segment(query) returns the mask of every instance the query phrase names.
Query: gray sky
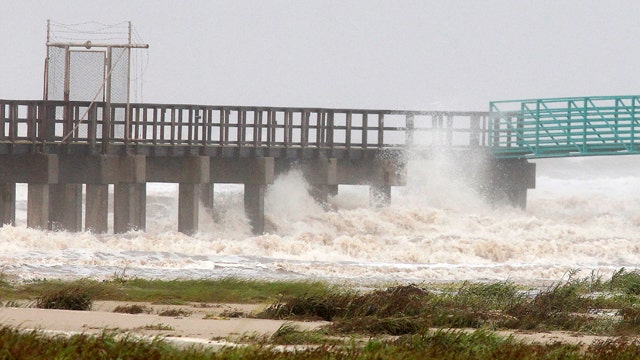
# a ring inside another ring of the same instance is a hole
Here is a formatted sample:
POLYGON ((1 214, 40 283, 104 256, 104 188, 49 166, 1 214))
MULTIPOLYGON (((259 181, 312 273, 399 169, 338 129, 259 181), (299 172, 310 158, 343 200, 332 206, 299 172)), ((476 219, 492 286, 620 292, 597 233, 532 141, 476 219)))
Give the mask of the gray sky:
POLYGON ((249 105, 304 106, 438 110, 487 110, 489 100, 568 96, 640 94, 640 72, 636 66, 640 49, 637 45, 637 36, 640 32, 640 1, 577 0, 573 1, 463 1, 459 0, 407 1, 136 1, 58 1, 4 0, 0 13, 0 99, 41 99, 47 18, 63 23, 94 21, 110 24, 130 20, 144 41, 150 44, 148 66, 144 75, 143 98, 144 102, 249 105))

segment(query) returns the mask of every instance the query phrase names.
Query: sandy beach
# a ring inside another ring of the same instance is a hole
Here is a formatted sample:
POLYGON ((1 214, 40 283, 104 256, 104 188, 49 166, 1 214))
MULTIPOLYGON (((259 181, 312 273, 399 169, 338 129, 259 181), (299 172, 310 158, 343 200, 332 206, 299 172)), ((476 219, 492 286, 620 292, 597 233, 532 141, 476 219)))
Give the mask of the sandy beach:
MULTIPOLYGON (((96 301, 91 311, 50 310, 24 307, 0 307, 0 324, 4 326, 12 326, 26 331, 37 330, 53 335, 96 334, 109 331, 143 337, 153 338, 159 336, 166 340, 179 345, 199 344, 214 347, 234 345, 236 340, 244 335, 269 336, 285 323, 291 323, 303 330, 315 329, 330 323, 325 321, 297 322, 239 317, 226 317, 225 313, 236 313, 249 314, 260 310, 265 305, 231 304, 207 304, 161 305, 145 303, 106 301, 96 301), (113 313, 116 306, 143 305, 150 313, 133 314, 113 313), (164 316, 159 314, 169 310, 175 310, 185 313, 180 316, 164 316)), ((496 331, 498 335, 507 336, 512 335, 515 339, 527 342, 548 343, 558 342, 589 345, 595 341, 610 339, 605 336, 595 336, 561 331, 547 332, 519 331, 496 331)))
MULTIPOLYGON (((287 321, 248 318, 244 317, 233 318, 224 316, 225 312, 232 312, 248 314, 260 309, 263 305, 232 304, 201 304, 175 305, 159 305, 147 303, 104 301, 95 301, 91 311, 54 310, 20 307, 0 307, 0 325, 10 326, 25 330, 38 330, 53 334, 99 334, 106 330, 126 334, 149 337, 159 336, 176 343, 197 343, 215 345, 230 345, 234 339, 244 335, 270 335, 287 321), (145 307, 150 313, 133 314, 113 313, 116 306, 140 305, 145 307), (174 309, 183 314, 180 316, 163 316, 158 314, 174 309)), ((314 329, 328 323, 327 322, 294 322, 301 329, 314 329)))

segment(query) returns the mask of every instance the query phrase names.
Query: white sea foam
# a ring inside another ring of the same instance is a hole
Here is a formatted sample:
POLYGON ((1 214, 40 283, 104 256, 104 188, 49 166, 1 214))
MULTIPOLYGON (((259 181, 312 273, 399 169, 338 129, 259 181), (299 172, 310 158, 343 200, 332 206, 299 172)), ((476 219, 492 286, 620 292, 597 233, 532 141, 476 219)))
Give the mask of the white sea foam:
POLYGON ((177 233, 177 186, 168 184, 148 185, 147 232, 132 232, 122 235, 39 231, 26 228, 26 188, 19 187, 17 208, 18 220, 16 227, 5 226, 0 229, 0 260, 4 274, 18 278, 108 278, 124 270, 127 275, 152 278, 201 278, 231 276, 286 279, 297 278, 319 278, 334 281, 393 281, 500 280, 510 279, 523 282, 557 280, 570 269, 597 270, 605 275, 621 267, 634 268, 640 264, 640 170, 635 160, 625 160, 618 176, 604 158, 590 161, 579 159, 539 162, 537 189, 529 192, 528 211, 523 211, 506 206, 492 207, 465 185, 443 159, 409 163, 407 187, 393 189, 391 206, 384 208, 369 207, 368 188, 344 186, 330 202, 335 211, 326 211, 309 196, 302 175, 295 171, 282 175, 268 188, 265 200, 267 235, 253 236, 243 212, 242 187, 217 185, 215 197, 216 212, 211 217, 201 208, 200 232, 192 237, 177 233), (601 164, 610 169, 605 174, 598 170, 601 164))

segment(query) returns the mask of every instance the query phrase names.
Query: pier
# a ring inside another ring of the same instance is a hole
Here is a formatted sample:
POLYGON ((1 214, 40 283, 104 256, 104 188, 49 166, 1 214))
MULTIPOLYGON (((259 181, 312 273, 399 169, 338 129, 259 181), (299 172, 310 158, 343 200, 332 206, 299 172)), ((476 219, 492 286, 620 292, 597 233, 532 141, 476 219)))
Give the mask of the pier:
MULTIPOLYGON (((338 193, 340 185, 365 185, 370 187, 372 202, 381 207, 390 202, 391 186, 401 186, 405 183, 406 163, 412 156, 427 156, 431 152, 444 150, 459 154, 472 153, 488 159, 488 112, 447 112, 261 107, 212 106, 165 104, 108 104, 104 102, 0 100, 0 149, 0 220, 5 224, 15 224, 15 183, 28 183, 27 225, 32 228, 107 233, 109 186, 113 186, 113 228, 116 233, 145 229, 146 184, 150 182, 179 183, 178 216, 178 231, 191 234, 198 230, 199 202, 212 209, 215 184, 231 183, 244 185, 245 211, 254 232, 258 235, 264 231, 264 191, 278 174, 297 168, 303 173, 317 201, 326 202, 329 195, 338 193)), ((498 176, 495 185, 517 195, 510 197, 522 207, 527 187, 533 187, 532 179, 525 185, 518 179, 524 171, 530 179, 535 176, 530 167, 525 166, 512 176, 498 176)), ((495 169, 502 174, 510 168, 495 162, 495 169)))

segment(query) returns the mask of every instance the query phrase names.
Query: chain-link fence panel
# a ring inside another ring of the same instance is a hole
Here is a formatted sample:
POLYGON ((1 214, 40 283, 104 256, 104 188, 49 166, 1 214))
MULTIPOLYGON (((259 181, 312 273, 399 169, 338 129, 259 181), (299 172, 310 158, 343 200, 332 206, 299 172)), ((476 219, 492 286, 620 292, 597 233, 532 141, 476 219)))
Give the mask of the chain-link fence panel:
POLYGON ((105 51, 82 51, 74 50, 69 52, 70 60, 70 71, 69 100, 74 101, 105 101, 105 95, 105 51))
POLYGON ((128 101, 129 97, 129 61, 130 49, 122 47, 111 47, 111 56, 110 63, 111 73, 110 77, 111 81, 111 103, 124 103, 128 101))
POLYGON ((66 68, 66 47, 48 46, 47 67, 47 91, 45 94, 45 100, 64 100, 65 66, 66 68))

